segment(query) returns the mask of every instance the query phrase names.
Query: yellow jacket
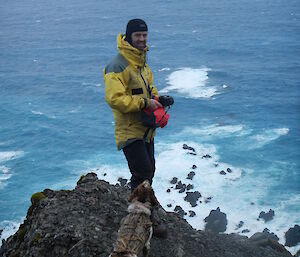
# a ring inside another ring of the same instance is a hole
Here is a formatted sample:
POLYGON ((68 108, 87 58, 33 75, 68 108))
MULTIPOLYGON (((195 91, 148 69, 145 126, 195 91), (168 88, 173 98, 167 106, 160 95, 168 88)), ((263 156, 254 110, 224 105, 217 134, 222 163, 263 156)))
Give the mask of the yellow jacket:
MULTIPOLYGON (((158 96, 157 89, 152 85, 153 81, 152 73, 149 67, 146 63, 146 53, 148 50, 148 46, 142 51, 135 48, 125 41, 125 37, 120 34, 117 37, 117 45, 119 54, 104 68, 103 72, 105 87, 105 99, 111 108, 113 114, 115 125, 115 138, 117 146, 119 150, 130 143, 138 139, 143 139, 145 133, 147 129, 141 122, 141 110, 147 107, 149 99, 154 96, 158 96)), ((148 143, 155 134, 150 130, 146 139, 148 143)))

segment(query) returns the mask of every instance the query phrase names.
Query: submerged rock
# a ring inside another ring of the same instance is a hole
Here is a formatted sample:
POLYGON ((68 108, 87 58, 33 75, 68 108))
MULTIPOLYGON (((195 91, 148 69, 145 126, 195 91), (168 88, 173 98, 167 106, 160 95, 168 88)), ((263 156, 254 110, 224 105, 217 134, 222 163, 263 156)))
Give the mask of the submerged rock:
POLYGON ((270 209, 268 213, 267 211, 267 213, 263 211, 261 213, 260 211, 259 218, 261 218, 266 222, 270 221, 271 220, 272 220, 275 215, 275 214, 274 210, 270 209))
POLYGON ((206 222, 205 229, 207 231, 213 232, 214 233, 225 232, 227 227, 227 218, 225 213, 221 212, 219 207, 215 210, 211 210, 210 214, 203 220, 206 222))
MULTIPOLYGON (((25 220, 16 233, 3 242, 0 253, 1 257, 56 257, 60 256, 69 257, 108 257, 113 248, 121 220, 127 214, 128 198, 131 189, 118 185, 114 186, 97 178, 96 174, 90 173, 78 180, 76 188, 72 190, 53 191, 48 189, 41 192, 45 197, 38 200, 28 212, 25 220)), ((171 256, 176 257, 213 257, 217 256, 228 257, 251 257, 255 256, 274 257, 292 257, 292 255, 278 244, 257 243, 242 236, 235 234, 228 235, 224 234, 217 235, 194 229, 177 213, 167 212, 165 222, 169 236, 165 239, 152 237, 151 242, 150 256, 161 257, 171 256)), ((186 214, 183 209, 178 207, 178 211, 182 210, 184 217, 186 214)))

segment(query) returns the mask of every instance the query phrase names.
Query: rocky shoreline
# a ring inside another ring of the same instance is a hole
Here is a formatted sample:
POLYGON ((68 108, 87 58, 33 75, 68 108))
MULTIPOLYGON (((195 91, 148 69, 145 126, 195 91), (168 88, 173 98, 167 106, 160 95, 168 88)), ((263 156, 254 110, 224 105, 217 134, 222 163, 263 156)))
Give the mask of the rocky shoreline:
MULTIPOLYGON (((125 183, 115 186, 97 178, 97 174, 89 173, 78 181, 75 189, 55 191, 48 189, 33 195, 31 199, 32 204, 29 209, 25 220, 17 232, 2 243, 0 257, 55 257, 59 256, 74 257, 107 257, 112 249, 117 233, 121 219, 127 214, 127 198, 130 192, 125 183)), ((215 256, 230 257, 254 257, 258 256, 271 257, 289 257, 293 256, 276 239, 275 235, 266 231, 254 234, 251 238, 236 234, 228 234, 218 233, 226 230, 226 214, 222 213, 220 209, 212 210, 206 221, 206 231, 195 230, 182 218, 182 214, 167 212, 168 239, 152 238, 151 243, 150 257, 211 257, 215 256)), ((194 196, 199 198, 199 193, 194 196)))

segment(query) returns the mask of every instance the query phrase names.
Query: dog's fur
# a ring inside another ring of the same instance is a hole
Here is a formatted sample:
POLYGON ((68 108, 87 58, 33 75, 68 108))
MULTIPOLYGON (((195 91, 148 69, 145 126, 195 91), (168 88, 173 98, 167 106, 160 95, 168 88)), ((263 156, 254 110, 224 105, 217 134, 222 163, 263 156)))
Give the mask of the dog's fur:
POLYGON ((148 257, 150 248, 150 242, 153 232, 152 227, 152 223, 150 219, 151 213, 151 207, 159 204, 154 194, 154 192, 148 180, 146 180, 136 188, 134 190, 129 197, 128 201, 132 203, 128 207, 129 214, 121 221, 121 225, 118 233, 118 237, 113 250, 109 257, 137 257, 140 252, 143 251, 143 256, 148 257))

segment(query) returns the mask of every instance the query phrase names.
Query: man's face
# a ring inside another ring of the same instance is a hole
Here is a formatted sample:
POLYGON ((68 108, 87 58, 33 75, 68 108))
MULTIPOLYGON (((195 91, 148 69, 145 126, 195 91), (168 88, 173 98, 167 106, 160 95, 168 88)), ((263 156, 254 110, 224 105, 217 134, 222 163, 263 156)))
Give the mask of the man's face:
POLYGON ((142 50, 146 47, 147 39, 147 33, 148 35, 147 31, 138 31, 131 34, 132 43, 132 46, 140 50, 142 50))

